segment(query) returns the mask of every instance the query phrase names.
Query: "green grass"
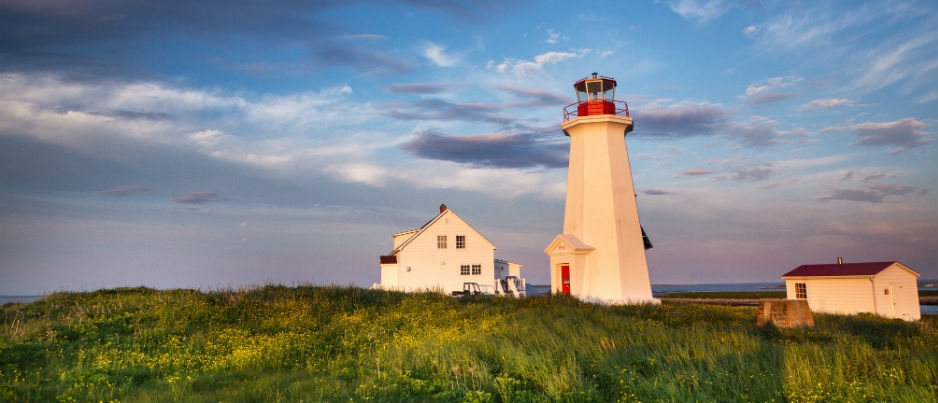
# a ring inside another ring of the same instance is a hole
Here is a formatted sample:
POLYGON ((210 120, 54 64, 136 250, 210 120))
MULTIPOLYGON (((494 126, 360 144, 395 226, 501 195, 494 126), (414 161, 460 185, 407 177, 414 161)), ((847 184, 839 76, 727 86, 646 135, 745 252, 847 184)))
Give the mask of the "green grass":
POLYGON ((786 298, 786 291, 722 291, 720 292, 682 292, 664 293, 656 296, 660 298, 684 298, 707 299, 782 299, 786 298))
POLYGON ((208 292, 137 288, 53 294, 31 304, 7 304, 2 307, 3 330, 0 334, 0 401, 86 402, 211 401, 322 401, 635 402, 832 402, 937 401, 938 319, 933 315, 914 323, 864 316, 815 315, 816 327, 809 329, 756 328, 754 308, 675 304, 604 307, 561 296, 534 297, 521 300, 493 298, 454 299, 434 293, 409 294, 339 287, 264 287, 255 289, 208 292))

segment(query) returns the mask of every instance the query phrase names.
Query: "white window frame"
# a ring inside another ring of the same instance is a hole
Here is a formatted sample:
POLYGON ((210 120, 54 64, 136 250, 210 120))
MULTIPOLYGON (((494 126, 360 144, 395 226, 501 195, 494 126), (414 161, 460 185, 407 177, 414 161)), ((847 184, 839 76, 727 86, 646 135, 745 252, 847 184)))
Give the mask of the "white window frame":
POLYGON ((807 297, 807 290, 806 283, 795 283, 796 299, 806 299, 807 297))
POLYGON ((456 248, 459 249, 465 249, 466 245, 466 236, 464 235, 456 235, 456 248))
POLYGON ((437 248, 440 249, 447 249, 447 235, 438 235, 437 238, 437 248))

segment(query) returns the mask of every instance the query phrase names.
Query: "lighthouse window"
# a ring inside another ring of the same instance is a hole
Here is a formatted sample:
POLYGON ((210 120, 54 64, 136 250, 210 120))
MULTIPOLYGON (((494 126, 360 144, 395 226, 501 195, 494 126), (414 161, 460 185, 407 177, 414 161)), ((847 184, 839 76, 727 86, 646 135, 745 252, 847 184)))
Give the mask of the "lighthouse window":
POLYGON ((457 235, 456 238, 456 248, 459 249, 464 249, 465 247, 465 236, 463 235, 457 235))
POLYGON ((795 283, 796 297, 796 299, 807 299, 806 283, 795 283))

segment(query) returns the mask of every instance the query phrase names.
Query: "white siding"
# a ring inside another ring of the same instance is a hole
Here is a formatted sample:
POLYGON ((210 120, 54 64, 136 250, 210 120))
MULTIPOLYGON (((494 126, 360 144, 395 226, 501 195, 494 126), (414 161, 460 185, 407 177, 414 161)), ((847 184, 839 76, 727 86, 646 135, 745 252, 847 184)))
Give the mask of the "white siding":
POLYGON ((484 286, 491 286, 494 281, 494 246, 453 213, 448 211, 409 241, 397 255, 400 275, 399 282, 401 288, 408 291, 425 290, 434 290, 446 293, 463 290, 463 282, 476 282, 484 286), (460 265, 481 265, 481 275, 460 275, 460 265), (447 248, 441 250, 437 246, 437 235, 447 235, 447 248), (465 248, 456 249, 456 235, 465 235, 465 248))
POLYGON ((794 283, 802 282, 806 284, 808 305, 813 312, 819 312, 845 314, 853 314, 861 312, 874 312, 872 293, 872 282, 866 278, 810 278, 802 280, 786 280, 791 283, 789 294, 794 295, 794 283))

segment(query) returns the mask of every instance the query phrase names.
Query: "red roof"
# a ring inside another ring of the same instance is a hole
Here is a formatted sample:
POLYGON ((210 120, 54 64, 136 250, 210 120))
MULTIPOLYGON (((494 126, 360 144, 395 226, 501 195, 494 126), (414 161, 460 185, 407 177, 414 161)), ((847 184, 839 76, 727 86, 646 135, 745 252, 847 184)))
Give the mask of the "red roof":
POLYGON ((805 265, 800 266, 783 275, 782 278, 789 277, 824 277, 847 276, 873 276, 884 270, 894 264, 899 263, 894 261, 887 262, 846 263, 842 264, 827 264, 805 265))

